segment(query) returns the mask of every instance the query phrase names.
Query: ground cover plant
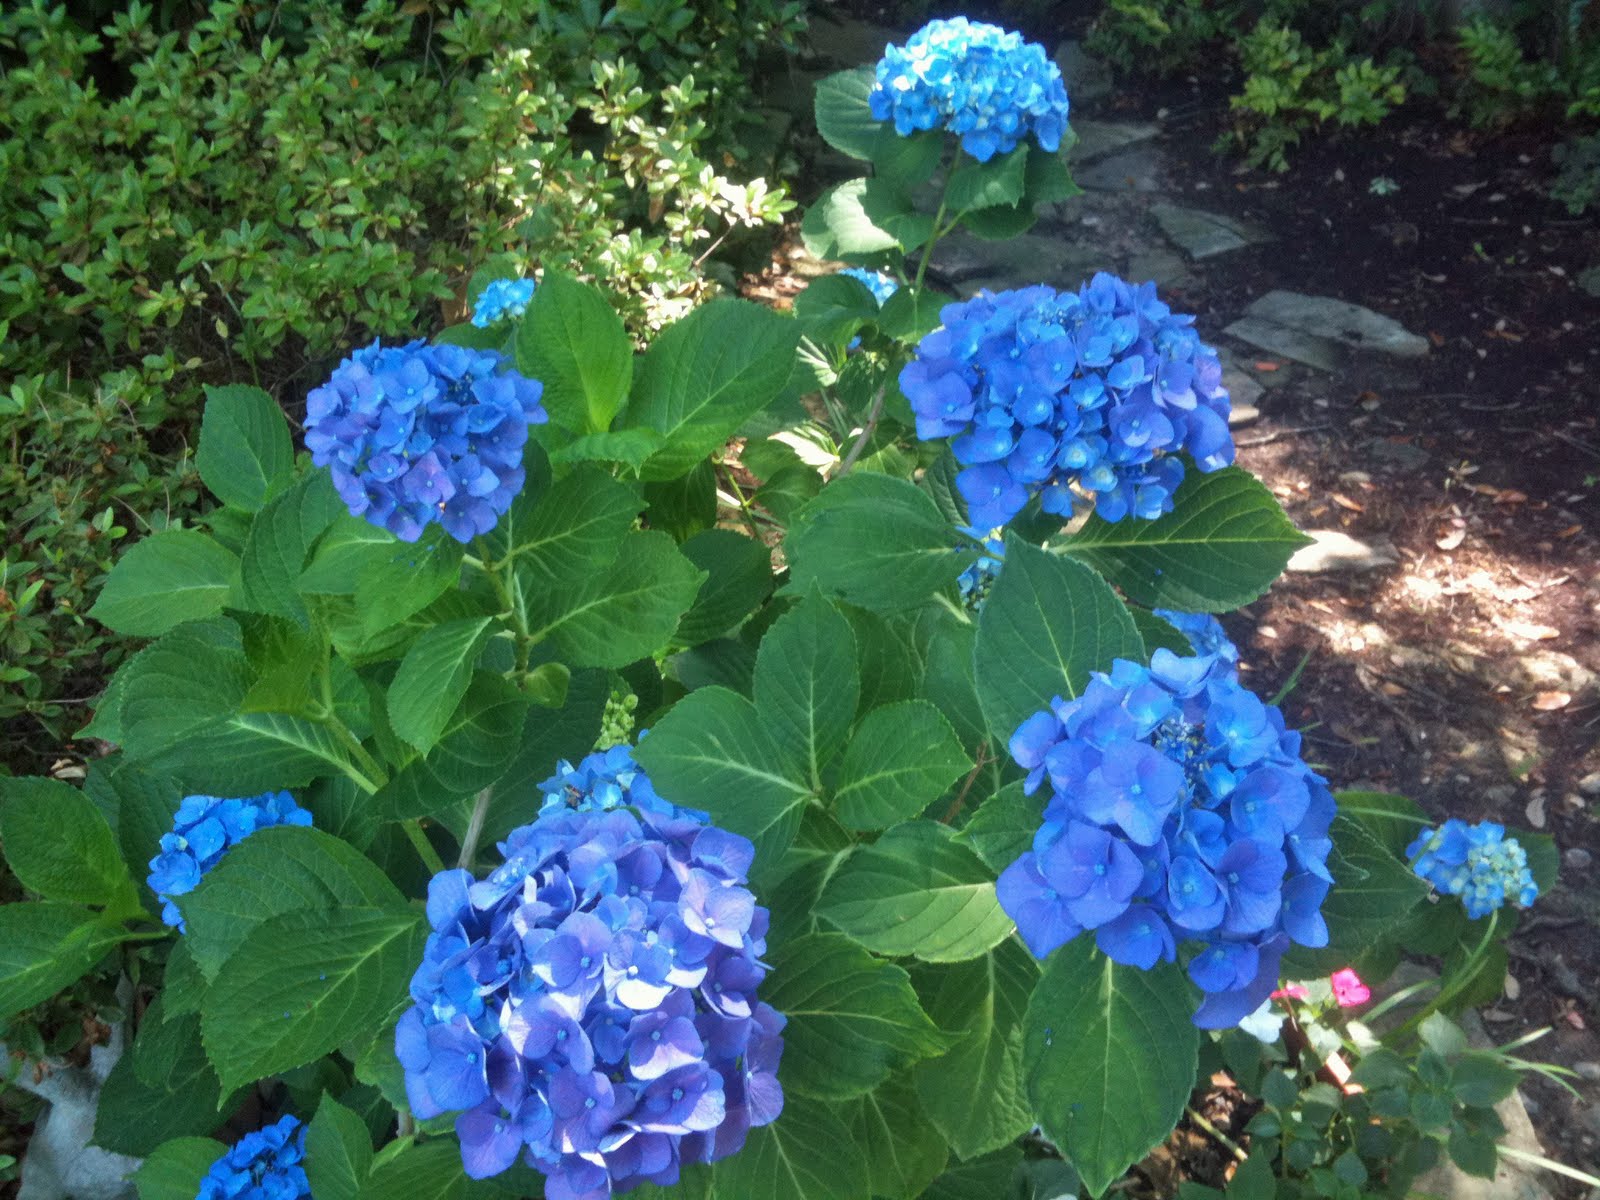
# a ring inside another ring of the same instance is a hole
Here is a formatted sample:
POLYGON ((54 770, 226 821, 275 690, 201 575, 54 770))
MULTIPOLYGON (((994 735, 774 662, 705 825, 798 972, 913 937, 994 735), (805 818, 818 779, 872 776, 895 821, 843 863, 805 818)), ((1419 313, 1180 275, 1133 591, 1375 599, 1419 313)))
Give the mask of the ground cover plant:
POLYGON ((138 1156, 145 1199, 259 1189, 295 1196, 644 1193, 808 1197, 1100 1194, 1183 1117, 1195 1084, 1226 1064, 1268 1101, 1230 1189, 1241 1195, 1398 1195, 1439 1156, 1492 1175, 1493 1109, 1527 1064, 1465 1046, 1447 1019, 1491 977, 1496 940, 1553 879, 1548 842, 1450 823, 1437 831, 1402 797, 1332 791, 1274 705, 1244 689, 1212 614, 1256 598, 1302 541, 1267 490, 1234 465, 1216 356, 1154 290, 1105 276, 948 304, 923 286, 927 250, 954 229, 1008 237, 1073 188, 1059 157, 1069 102, 1042 53, 999 30, 951 21, 818 89, 818 127, 872 173, 831 190, 806 217, 807 239, 862 272, 817 280, 789 316, 722 299, 675 322, 640 356, 603 293, 558 272, 483 288, 474 320, 428 342, 358 348, 308 398, 304 457, 271 398, 247 386, 211 390, 196 461, 217 506, 207 527, 147 538, 116 568, 93 612, 115 630, 155 639, 114 677, 90 731, 119 748, 77 789, 50 779, 7 784, 0 840, 30 900, 0 908, 13 965, 2 1008, 25 1010, 114 953, 151 1000, 102 1098, 99 1143, 138 1156), (1338 1019, 1406 948, 1442 958, 1444 978, 1390 1026, 1338 1019), (1357 1062, 1365 1100, 1320 1079, 1336 1057, 1357 1062), (249 1126, 230 1148, 207 1137, 226 1113, 249 1126))

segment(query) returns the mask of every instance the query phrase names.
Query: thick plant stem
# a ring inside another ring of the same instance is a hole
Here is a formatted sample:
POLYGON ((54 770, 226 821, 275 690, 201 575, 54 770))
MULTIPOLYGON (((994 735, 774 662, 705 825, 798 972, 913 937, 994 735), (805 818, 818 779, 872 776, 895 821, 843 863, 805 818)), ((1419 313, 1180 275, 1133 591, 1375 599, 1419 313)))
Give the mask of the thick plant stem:
POLYGON ((493 792, 493 786, 482 789, 477 795, 465 833, 463 837, 457 863, 457 868, 471 870, 478 844, 482 834, 493 792))
POLYGON ((446 869, 442 859, 427 838, 419 819, 413 818, 401 822, 402 828, 423 862, 432 874, 438 875, 446 869))
POLYGON ((502 577, 501 570, 511 562, 509 556, 505 563, 495 564, 486 544, 479 538, 474 541, 480 556, 477 560, 467 559, 479 567, 488 580, 505 615, 509 620, 515 635, 516 672, 519 679, 527 672, 533 642, 518 596, 513 593, 514 582, 502 577))

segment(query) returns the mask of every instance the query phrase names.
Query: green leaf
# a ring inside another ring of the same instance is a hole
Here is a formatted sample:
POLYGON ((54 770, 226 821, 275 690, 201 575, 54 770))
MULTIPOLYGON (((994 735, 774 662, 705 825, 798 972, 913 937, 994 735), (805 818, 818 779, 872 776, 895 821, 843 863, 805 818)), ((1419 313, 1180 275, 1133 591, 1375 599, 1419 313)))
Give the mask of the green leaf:
POLYGON ((1064 155, 1060 153, 1050 153, 1033 146, 1028 156, 1026 167, 1026 182, 1023 202, 1031 208, 1039 205, 1057 203, 1079 194, 1083 191, 1073 180, 1064 155))
POLYGON ((304 910, 271 917, 252 930, 221 969, 203 1006, 202 1027, 206 1050, 227 1089, 308 1063, 383 1022, 407 1000, 407 984, 420 959, 428 930, 418 911, 347 907, 334 910, 304 910))
POLYGON ((166 1142, 158 1147, 139 1167, 132 1178, 140 1200, 194 1200, 200 1190, 200 1184, 212 1164, 226 1153, 228 1148, 225 1144, 206 1137, 183 1137, 166 1142))
POLYGON ((162 997, 147 1011, 131 1048, 117 1062, 103 1084, 95 1114, 94 1144, 116 1153, 138 1156, 148 1155, 169 1139, 209 1133, 224 1121, 222 1088, 201 1047, 198 1017, 192 1013, 164 1018, 162 997))
POLYGON ((949 828, 932 821, 914 821, 895 826, 870 846, 860 848, 833 874, 818 903, 818 915, 869 950, 889 957, 912 956, 928 962, 957 962, 979 957, 1009 936, 1015 926, 998 903, 992 873, 971 851, 955 842, 949 828))
POLYGON ((434 1138, 424 1143, 391 1142, 376 1159, 372 1170, 359 1196, 359 1200, 394 1200, 397 1196, 410 1200, 466 1200, 469 1184, 463 1168, 459 1143, 454 1137, 434 1138))
POLYGON ((1092 566, 1139 604, 1195 612, 1223 612, 1251 602, 1262 595, 1283 570, 1294 551, 1310 541, 1295 529, 1269 490, 1245 470, 1230 467, 1204 475, 1190 466, 1174 497, 1175 510, 1153 521, 1108 522, 1093 516, 1081 531, 1061 543, 1060 550, 1092 566))
POLYGON ((609 570, 568 580, 563 587, 542 592, 531 600, 529 617, 535 639, 550 636, 559 652, 570 665, 618 668, 650 656, 667 645, 685 612, 691 607, 705 577, 666 534, 649 530, 629 533, 609 570))
POLYGON ((1098 952, 1089 938, 1078 938, 1055 951, 1030 999, 1025 1019, 1025 1060, 1028 1064, 1027 1088, 1041 1126, 1080 1173, 1089 1192, 1097 1195, 1171 1131, 1181 1116, 1196 1077, 1200 1036, 1192 1021, 1190 988, 1177 964, 1163 963, 1148 971, 1117 964, 1098 952))
POLYGON ((898 188, 908 191, 919 187, 933 176, 942 161, 946 140, 942 130, 926 130, 902 137, 897 134, 891 122, 881 122, 876 143, 871 154, 875 174, 898 188))
POLYGON ((710 532, 716 524, 718 507, 716 470, 712 460, 706 459, 681 478, 648 484, 644 488, 644 499, 648 507, 649 527, 669 534, 683 546, 702 532, 710 532))
POLYGON ((794 299, 794 315, 812 339, 838 347, 845 345, 863 325, 876 320, 880 306, 869 289, 857 279, 837 274, 817 277, 794 299))
POLYGON ((373 1153, 366 1124, 361 1117, 325 1094, 307 1130, 304 1165, 312 1194, 319 1200, 357 1200, 372 1164, 373 1153))
POLYGON ((860 258, 889 251, 910 253, 925 243, 933 232, 932 216, 916 211, 910 199, 899 188, 883 179, 853 179, 830 188, 806 211, 800 231, 807 250, 820 258, 860 258))
POLYGON ((393 732, 425 754, 436 744, 447 721, 466 692, 475 663, 489 637, 494 619, 483 617, 444 622, 426 629, 405 655, 387 694, 387 711, 393 732))
POLYGON ((871 159, 885 124, 873 116, 867 98, 875 83, 874 67, 862 66, 831 75, 817 82, 814 93, 814 114, 819 134, 830 146, 852 158, 865 161, 871 159))
POLYGON ((599 467, 584 465, 554 483, 532 507, 523 513, 513 507, 514 522, 507 530, 507 546, 499 560, 512 559, 525 605, 536 607, 545 593, 571 587, 579 578, 605 570, 614 560, 643 505, 636 488, 619 482, 599 467))
POLYGON ((208 536, 191 530, 171 529, 137 541, 116 563, 89 615, 122 634, 147 637, 157 636, 186 621, 217 615, 239 582, 240 559, 208 536))
POLYGON ((1429 885, 1415 874, 1366 828, 1351 817, 1342 813, 1335 817, 1329 832, 1335 847, 1326 864, 1335 881, 1321 909, 1330 931, 1330 944, 1322 958, 1353 955, 1397 935, 1429 892, 1429 885))
POLYGON ((1023 1161, 1021 1151, 1014 1147, 1006 1147, 969 1162, 953 1164, 925 1191, 921 1200, 993 1200, 1007 1195, 1017 1171, 1023 1161))
POLYGON ((921 1010, 905 970, 873 958, 867 951, 842 934, 818 933, 795 939, 772 954, 772 973, 764 985, 764 999, 788 1018, 780 1077, 786 1091, 821 1100, 845 1100, 864 1094, 882 1083, 891 1073, 945 1049, 950 1043, 921 1010))
POLYGON ((1024 793, 1022 780, 1017 780, 1006 785, 984 802, 957 835, 957 840, 970 846, 994 873, 1000 873, 1030 848, 1043 819, 1044 796, 1029 797, 1024 793))
POLYGON ((856 710, 860 687, 854 638, 848 622, 830 602, 814 591, 778 620, 760 641, 754 685, 756 703, 764 723, 787 757, 800 763, 814 790, 820 790, 823 769, 842 745, 856 710))
POLYGON ((1498 1167, 1498 1150, 1493 1138, 1486 1137, 1480 1132, 1461 1125, 1452 1125, 1448 1141, 1448 1150, 1452 1162, 1468 1175, 1486 1179, 1495 1179, 1498 1167))
POLYGON ((252 523, 241 555, 241 596, 239 607, 255 612, 284 617, 305 626, 309 617, 297 586, 315 543, 344 509, 326 473, 318 471, 304 477, 299 483, 267 503, 252 523))
POLYGON ((1503 1056, 1496 1052, 1469 1049, 1460 1053, 1450 1065, 1450 1088, 1457 1101, 1467 1106, 1489 1108, 1508 1098, 1516 1089, 1521 1080, 1521 1072, 1507 1062, 1503 1056))
POLYGON ((976 551, 964 547, 931 498, 911 482, 861 471, 833 482, 796 514, 784 548, 791 565, 790 592, 800 592, 814 583, 854 604, 879 612, 895 612, 923 605, 942 587, 952 584, 977 557, 976 551))
POLYGON ((1144 609, 1130 608, 1130 614, 1138 630, 1146 652, 1146 657, 1152 656, 1157 649, 1166 648, 1181 656, 1187 656, 1193 653, 1193 648, 1187 637, 1168 621, 1144 609))
POLYGON ((392 819, 406 819, 436 814, 453 799, 467 796, 497 781, 510 768, 516 756, 530 703, 516 686, 495 672, 480 670, 474 673, 466 694, 448 720, 438 742, 426 757, 409 762, 371 801, 392 819))
POLYGON ((640 742, 634 754, 660 794, 669 801, 709 812, 714 823, 755 841, 760 863, 775 863, 794 838, 803 809, 812 798, 799 763, 782 751, 753 703, 724 687, 703 687, 682 698, 652 729, 649 737, 640 742))
POLYGON ((363 518, 344 513, 336 518, 320 540, 298 581, 297 590, 303 595, 352 595, 356 592, 363 574, 401 551, 414 552, 385 528, 374 525, 363 518))
POLYGON ((1339 812, 1358 822, 1397 858, 1402 858, 1406 849, 1418 835, 1434 823, 1415 802, 1406 797, 1394 794, 1345 790, 1334 793, 1339 812))
POLYGON ((87 973, 111 949, 127 936, 121 928, 105 923, 94 911, 78 905, 55 901, 15 902, 0 905, 0 1022, 56 994, 87 973))
POLYGON ((603 293, 558 271, 546 270, 516 330, 517 369, 526 377, 539 380, 544 386, 542 401, 553 422, 575 432, 604 432, 626 402, 633 373, 633 347, 621 320, 603 293))
POLYGON ((265 391, 244 385, 208 386, 195 462, 205 486, 222 502, 254 513, 289 484, 293 476, 294 451, 288 426, 281 409, 265 391))
POLYGON ((0 778, 0 844, 15 876, 22 886, 46 899, 116 907, 111 916, 130 915, 140 909, 133 883, 109 824, 84 792, 60 781, 42 778, 0 778))
POLYGON ((207 979, 215 979, 228 959, 257 927, 270 918, 302 910, 332 910, 346 907, 399 908, 404 898, 379 867, 337 837, 308 826, 277 826, 257 831, 229 851, 192 892, 177 900, 188 930, 183 940, 207 979))
POLYGON ((853 1141, 861 1149, 868 1165, 871 1196, 895 1200, 913 1200, 943 1171, 950 1153, 944 1138, 926 1119, 915 1091, 903 1077, 894 1077, 846 1107, 853 1141))
POLYGON ((926 1115, 960 1157, 967 1160, 1012 1142, 1035 1124, 1025 1089, 1025 1061, 1023 1057, 1023 1016, 1040 970, 1018 940, 1002 942, 987 955, 965 963, 919 971, 916 982, 931 1020, 959 1039, 943 1056, 924 1060, 913 1068, 913 1078, 926 1115))
POLYGON ((430 524, 416 543, 408 543, 392 540, 387 554, 363 568, 355 592, 355 607, 369 636, 403 621, 424 609, 456 586, 459 580, 463 548, 437 524, 430 524))
POLYGON ((660 434, 649 428, 628 428, 622 430, 584 435, 553 448, 550 453, 550 461, 555 464, 596 463, 616 463, 626 466, 631 474, 638 475, 645 462, 664 446, 664 442, 660 434))
POLYGON ((936 707, 925 700, 906 700, 872 710, 853 730, 832 802, 841 822, 854 830, 877 830, 918 815, 973 766, 950 725, 936 707))
POLYGON ((664 446, 646 461, 639 477, 648 481, 668 480, 686 473, 735 434, 742 424, 782 392, 792 372, 801 330, 794 319, 745 300, 719 299, 707 303, 666 329, 647 351, 640 365, 626 419, 627 426, 652 429, 664 438, 664 446))
POLYGON ((991 732, 1003 746, 1024 719, 1048 706, 1053 697, 1074 698, 1083 691, 1093 670, 1109 670, 1115 657, 1141 660, 1144 646, 1126 608, 1103 579, 1081 564, 1056 557, 1008 534, 1004 567, 996 580, 978 621, 974 666, 978 698, 991 732))
POLYGON ((765 1200, 869 1200, 870 1167, 861 1147, 854 1141, 850 1129, 829 1105, 786 1094, 782 1114, 771 1124, 751 1131, 743 1150, 717 1163, 714 1174, 718 1198, 761 1197, 765 1200))
POLYGON ((951 172, 945 191, 945 205, 951 212, 959 214, 974 210, 1017 204, 1023 197, 1029 148, 1026 143, 1022 143, 1009 153, 993 157, 986 163, 968 162, 951 172))
POLYGON ((774 586, 770 547, 731 530, 714 528, 693 535, 680 547, 685 558, 707 575, 692 605, 679 623, 673 640, 684 646, 694 646, 724 635, 736 627, 770 595, 774 586))
POLYGON ((881 332, 908 345, 918 341, 928 333, 940 327, 942 322, 941 311, 949 298, 930 290, 903 287, 884 301, 877 323, 881 332))

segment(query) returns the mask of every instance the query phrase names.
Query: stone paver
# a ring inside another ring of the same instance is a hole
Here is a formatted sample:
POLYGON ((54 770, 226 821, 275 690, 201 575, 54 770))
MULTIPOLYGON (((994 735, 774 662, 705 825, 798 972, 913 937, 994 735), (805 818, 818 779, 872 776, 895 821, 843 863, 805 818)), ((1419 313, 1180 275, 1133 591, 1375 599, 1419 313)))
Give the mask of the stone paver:
POLYGON ((1087 54, 1077 40, 1066 40, 1059 45, 1054 56, 1054 61, 1061 71, 1069 98, 1074 105, 1102 98, 1110 94, 1114 84, 1111 68, 1102 61, 1087 54))
POLYGON ((960 232, 939 242, 932 263, 966 297, 985 287, 994 290, 1031 286, 1042 282, 1060 289, 1074 289, 1096 271, 1116 268, 1103 251, 1081 239, 1070 239, 1033 233, 1004 241, 988 241, 960 232))
POLYGON ((1076 168, 1136 144, 1154 139, 1160 132, 1160 127, 1154 124, 1138 122, 1108 122, 1075 118, 1070 123, 1077 140, 1068 151, 1068 161, 1076 168))
POLYGON ((1198 260, 1272 240, 1273 236, 1259 225, 1204 211, 1164 203, 1155 205, 1149 210, 1166 236, 1194 259, 1198 260))
POLYGON ((1225 328, 1227 334, 1267 350, 1326 371, 1338 370, 1349 358, 1351 349, 1403 358, 1425 357, 1430 347, 1426 338, 1409 331, 1393 319, 1365 308, 1329 297, 1313 296, 1277 289, 1251 303, 1244 317, 1225 328))
POLYGON ((1394 565, 1399 558, 1391 543, 1381 539, 1369 543, 1338 530, 1303 530, 1314 542, 1298 550, 1289 561, 1287 569, 1292 572, 1306 573, 1339 572, 1358 573, 1394 565))
POLYGON ((1164 173, 1162 157, 1153 145, 1146 142, 1135 145, 1074 171, 1076 182, 1084 188, 1097 191, 1154 193, 1162 190, 1164 173))
POLYGON ((1137 283, 1153 281, 1162 289, 1179 289, 1195 281, 1189 263, 1180 255, 1163 247, 1154 247, 1137 251, 1129 257, 1125 276, 1130 282, 1137 283))

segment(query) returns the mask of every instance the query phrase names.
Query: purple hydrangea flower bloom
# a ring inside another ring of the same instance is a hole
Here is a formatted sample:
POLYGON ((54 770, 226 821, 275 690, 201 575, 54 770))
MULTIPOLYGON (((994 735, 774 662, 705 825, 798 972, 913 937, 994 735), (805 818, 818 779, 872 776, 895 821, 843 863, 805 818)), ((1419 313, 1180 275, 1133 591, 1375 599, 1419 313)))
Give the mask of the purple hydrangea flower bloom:
POLYGON ((1056 152, 1068 125, 1069 100, 1060 71, 1040 45, 1025 42, 1020 34, 960 17, 932 21, 910 37, 904 46, 889 45, 877 66, 869 103, 875 119, 892 121, 901 137, 940 126, 959 136, 962 149, 981 162, 1012 150, 1030 133, 1043 151, 1056 152))
POLYGON ((309 1200, 312 1194, 303 1166, 306 1129, 296 1117, 286 1115, 274 1124, 245 1135, 209 1168, 200 1185, 196 1200, 309 1200))
POLYGON ((519 279, 498 279, 489 283, 477 297, 471 322, 475 327, 488 328, 503 320, 512 320, 523 315, 536 289, 535 280, 523 278, 519 279))
POLYGON ((513 831, 500 847, 506 863, 479 882, 463 871, 444 871, 430 884, 427 911, 433 931, 410 991, 415 1004, 398 1023, 395 1044, 414 1114, 425 1119, 455 1110, 466 1172, 475 1179, 497 1174, 521 1158, 546 1175, 548 1197, 597 1200, 647 1181, 665 1187, 677 1181, 682 1162, 711 1162, 739 1150, 749 1129, 775 1120, 783 1105, 777 1078, 785 1019, 756 997, 763 978, 767 916, 744 884, 755 850, 746 839, 691 819, 655 794, 624 748, 563 769, 544 789, 550 799, 535 823, 513 831))
POLYGON ((505 367, 500 353, 414 341, 396 348, 375 342, 344 360, 326 383, 310 392, 307 403, 306 443, 316 465, 329 467, 335 488, 351 512, 387 529, 403 541, 417 541, 427 524, 439 522, 453 538, 464 543, 492 529, 526 481, 522 462, 529 426, 549 419, 541 404, 542 384, 505 367))
POLYGON ((953 438, 952 450, 964 467, 956 479, 974 526, 989 529, 1005 525, 1037 494, 1046 512, 1066 516, 1089 502, 1106 521, 1156 518, 1173 509, 1173 496, 1184 475, 1182 451, 1205 473, 1232 463, 1235 451, 1227 427, 1229 400, 1216 352, 1199 341, 1191 317, 1173 314, 1148 283, 1137 287, 1103 272, 1073 293, 1042 286, 997 293, 981 292, 970 300, 944 307, 942 328, 924 337, 899 379, 922 439, 953 438))
POLYGON ((1539 891, 1528 865, 1526 853, 1516 838, 1506 838, 1502 825, 1486 821, 1470 826, 1457 819, 1449 819, 1436 829, 1426 830, 1411 843, 1406 852, 1413 871, 1441 893, 1460 897, 1470 919, 1480 919, 1509 902, 1526 908, 1536 901, 1539 891))
POLYGON ((1310 947, 1326 946, 1329 935, 1320 910, 1330 882, 1325 863, 1335 806, 1327 784, 1299 759, 1299 738, 1285 728, 1281 713, 1244 690, 1233 659, 1222 652, 1181 657, 1163 648, 1147 666, 1119 659, 1109 673, 1096 673, 1081 695, 1026 718, 1010 739, 1011 756, 1028 773, 1024 789, 1031 794, 1048 782, 1051 794, 1032 846, 1000 874, 996 893, 1029 949, 1040 958, 1089 929, 1101 951, 1116 962, 1148 969, 1186 953, 1189 976, 1207 994, 1194 1019, 1203 1028, 1229 1027, 1256 1009, 1276 984, 1278 962, 1291 940, 1310 947))
POLYGON ((312 814, 299 806, 288 792, 280 791, 247 798, 224 798, 202 795, 185 796, 175 816, 173 831, 160 837, 160 853, 149 862, 148 886, 163 902, 163 923, 186 932, 185 920, 172 898, 192 891, 230 848, 259 829, 280 825, 311 825, 312 814))

